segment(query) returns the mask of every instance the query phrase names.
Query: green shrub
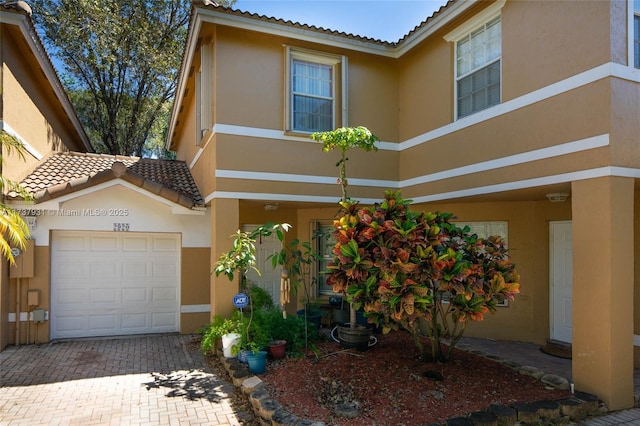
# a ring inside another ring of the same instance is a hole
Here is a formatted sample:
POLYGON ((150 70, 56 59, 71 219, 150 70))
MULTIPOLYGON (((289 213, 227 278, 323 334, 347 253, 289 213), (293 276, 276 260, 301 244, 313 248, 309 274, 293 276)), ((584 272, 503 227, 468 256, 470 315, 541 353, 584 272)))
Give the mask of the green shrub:
POLYGON ((234 332, 237 333, 241 333, 242 320, 240 312, 236 311, 231 318, 224 318, 218 315, 214 316, 211 323, 201 328, 198 332, 202 334, 201 347, 202 351, 205 352, 214 351, 216 343, 223 335, 234 332))

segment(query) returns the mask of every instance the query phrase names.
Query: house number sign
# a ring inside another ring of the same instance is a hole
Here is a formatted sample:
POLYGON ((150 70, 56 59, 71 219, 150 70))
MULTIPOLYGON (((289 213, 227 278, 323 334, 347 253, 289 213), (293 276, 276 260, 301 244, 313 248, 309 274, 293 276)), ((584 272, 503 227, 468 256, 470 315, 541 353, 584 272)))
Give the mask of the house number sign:
POLYGON ((113 231, 124 232, 125 232, 130 230, 130 226, 129 223, 113 223, 113 231))

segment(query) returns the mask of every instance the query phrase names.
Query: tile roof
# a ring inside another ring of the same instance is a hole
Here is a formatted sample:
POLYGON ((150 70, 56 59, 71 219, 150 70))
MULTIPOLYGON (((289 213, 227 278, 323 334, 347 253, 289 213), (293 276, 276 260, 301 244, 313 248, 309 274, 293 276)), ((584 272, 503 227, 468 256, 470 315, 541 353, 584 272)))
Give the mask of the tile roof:
POLYGON ((51 199, 117 178, 122 179, 173 202, 191 208, 204 205, 204 201, 185 161, 149 159, 145 158, 99 154, 68 152, 55 152, 43 160, 34 171, 21 182, 22 187, 32 194, 39 203, 51 199))
POLYGON ((246 17, 267 22, 271 22, 286 26, 310 30, 317 32, 339 36, 367 42, 371 42, 387 46, 397 46, 418 30, 429 23, 457 0, 450 0, 444 5, 443 5, 430 16, 425 18, 422 22, 412 29, 404 36, 399 40, 394 42, 346 32, 293 21, 241 10, 220 5, 210 0, 194 0, 193 3, 196 6, 202 5, 206 8, 215 9, 233 15, 246 17))

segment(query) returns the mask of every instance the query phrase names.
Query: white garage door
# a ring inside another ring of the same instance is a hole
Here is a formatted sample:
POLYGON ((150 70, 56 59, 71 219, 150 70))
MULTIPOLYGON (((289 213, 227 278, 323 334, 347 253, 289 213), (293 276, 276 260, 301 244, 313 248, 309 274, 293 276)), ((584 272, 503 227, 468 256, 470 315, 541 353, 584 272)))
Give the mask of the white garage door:
POLYGON ((176 234, 162 234, 118 232, 60 231, 53 231, 51 252, 51 338, 63 338, 171 332, 179 331, 180 236, 176 234))

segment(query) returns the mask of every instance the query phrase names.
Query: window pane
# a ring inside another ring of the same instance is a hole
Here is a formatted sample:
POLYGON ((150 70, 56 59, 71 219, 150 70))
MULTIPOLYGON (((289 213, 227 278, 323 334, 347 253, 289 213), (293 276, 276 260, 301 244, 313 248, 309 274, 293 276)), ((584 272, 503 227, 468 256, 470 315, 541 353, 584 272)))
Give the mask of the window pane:
POLYGON ((634 0, 634 11, 639 12, 640 12, 640 0, 634 0))
POLYGON ((292 63, 292 129, 308 132, 331 130, 333 123, 333 66, 294 59, 292 63))
POLYGON ((460 77, 476 70, 501 57, 501 17, 497 17, 457 42, 456 53, 457 76, 460 77))
POLYGON ((477 71, 470 75, 463 78, 458 81, 457 89, 458 103, 458 118, 462 117, 500 103, 500 60, 490 65, 477 71))
MULTIPOLYGON (((640 16, 634 16, 634 64, 635 68, 640 68, 640 16)), ((636 6, 640 7, 638 4, 640 0, 636 0, 636 6)))

